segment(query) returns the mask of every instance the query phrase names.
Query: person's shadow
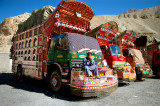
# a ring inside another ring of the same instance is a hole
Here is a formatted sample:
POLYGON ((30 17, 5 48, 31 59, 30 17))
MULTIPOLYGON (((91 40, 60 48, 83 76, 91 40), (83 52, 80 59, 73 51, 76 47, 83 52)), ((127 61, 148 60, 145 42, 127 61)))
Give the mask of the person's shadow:
POLYGON ((0 85, 8 85, 14 87, 14 89, 20 89, 25 90, 31 92, 42 93, 49 97, 54 98, 56 98, 64 100, 73 102, 76 101, 81 101, 90 99, 92 100, 99 99, 97 98, 84 98, 75 96, 70 93, 69 87, 65 87, 65 90, 63 92, 59 93, 53 92, 49 86, 49 85, 46 81, 33 79, 25 77, 23 81, 19 82, 18 83, 15 79, 15 75, 12 73, 0 73, 0 85))

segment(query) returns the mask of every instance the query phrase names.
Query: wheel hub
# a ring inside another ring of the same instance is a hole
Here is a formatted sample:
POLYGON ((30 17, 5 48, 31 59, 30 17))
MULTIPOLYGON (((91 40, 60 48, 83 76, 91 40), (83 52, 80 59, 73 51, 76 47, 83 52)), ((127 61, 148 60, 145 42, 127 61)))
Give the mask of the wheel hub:
POLYGON ((53 78, 52 81, 53 86, 56 86, 58 81, 57 80, 56 78, 53 78))

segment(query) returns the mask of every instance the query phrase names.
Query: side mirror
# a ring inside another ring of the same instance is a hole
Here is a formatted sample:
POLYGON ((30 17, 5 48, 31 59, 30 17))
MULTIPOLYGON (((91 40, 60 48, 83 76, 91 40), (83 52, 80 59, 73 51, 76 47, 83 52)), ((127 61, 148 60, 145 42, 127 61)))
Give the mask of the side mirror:
POLYGON ((109 49, 106 45, 105 48, 105 53, 106 55, 110 55, 109 50, 109 49))

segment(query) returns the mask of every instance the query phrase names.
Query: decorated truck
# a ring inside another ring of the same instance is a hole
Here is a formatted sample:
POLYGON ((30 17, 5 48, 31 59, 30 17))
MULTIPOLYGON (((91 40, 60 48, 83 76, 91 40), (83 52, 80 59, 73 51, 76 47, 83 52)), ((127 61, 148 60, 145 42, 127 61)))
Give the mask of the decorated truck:
POLYGON ((131 67, 127 62, 126 64, 126 59, 123 55, 122 52, 121 47, 116 44, 113 44, 113 38, 116 37, 116 33, 118 32, 118 26, 116 22, 112 21, 101 25, 97 27, 91 31, 87 33, 87 36, 90 36, 96 38, 101 48, 104 58, 105 59, 107 60, 109 67, 117 71, 119 81, 134 81, 136 77, 136 75, 134 69, 133 71, 131 67))
POLYGON ((156 76, 160 78, 160 42, 156 42, 158 43, 152 44, 147 46, 147 55, 148 63, 152 68, 153 72, 156 76))
POLYGON ((12 70, 16 75, 16 79, 19 80, 26 76, 40 80, 44 79, 48 80, 53 91, 57 92, 62 91, 65 85, 69 85, 71 88, 71 93, 78 96, 85 97, 100 96, 107 95, 116 89, 118 81, 117 78, 117 74, 113 70, 108 68, 106 62, 103 58, 100 48, 96 39, 82 35, 82 34, 86 33, 89 29, 88 25, 94 14, 92 10, 89 6, 82 2, 73 0, 69 1, 65 1, 63 0, 58 6, 55 10, 48 18, 44 23, 34 26, 31 28, 17 34, 13 36, 13 50, 12 57, 13 63, 12 70), (83 59, 85 58, 88 51, 93 52, 93 57, 96 63, 99 73, 100 80, 93 77, 86 77, 85 71, 82 67, 83 59))
POLYGON ((136 72, 137 76, 137 77, 140 81, 142 77, 151 77, 152 75, 152 71, 150 67, 147 63, 145 63, 144 59, 140 50, 136 49, 136 48, 134 44, 135 39, 136 41, 137 36, 136 32, 135 32, 131 30, 127 30, 125 31, 115 38, 115 43, 116 41, 118 45, 122 45, 122 48, 123 54, 126 58, 126 60, 132 67, 136 72))

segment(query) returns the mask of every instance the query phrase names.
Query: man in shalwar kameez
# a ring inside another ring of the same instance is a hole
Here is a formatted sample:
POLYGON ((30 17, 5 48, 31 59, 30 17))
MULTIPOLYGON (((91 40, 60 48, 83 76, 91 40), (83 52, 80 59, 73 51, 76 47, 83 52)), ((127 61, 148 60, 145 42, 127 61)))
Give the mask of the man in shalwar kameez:
POLYGON ((87 56, 83 61, 83 65, 82 68, 85 69, 86 73, 88 77, 92 77, 92 73, 91 75, 92 72, 90 71, 93 71, 93 73, 97 79, 98 77, 98 72, 96 64, 95 66, 95 61, 94 60, 91 56, 93 55, 91 54, 93 53, 89 52, 88 51, 87 56))

